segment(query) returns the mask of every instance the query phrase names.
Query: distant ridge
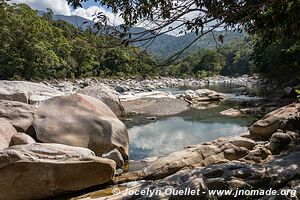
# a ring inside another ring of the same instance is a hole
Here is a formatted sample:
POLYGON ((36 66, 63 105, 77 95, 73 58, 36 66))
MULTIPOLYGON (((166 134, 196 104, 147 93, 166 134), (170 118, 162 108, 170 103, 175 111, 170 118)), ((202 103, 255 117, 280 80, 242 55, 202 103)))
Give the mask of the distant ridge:
MULTIPOLYGON (((147 47, 147 51, 158 58, 165 59, 171 56, 177 52, 181 50, 193 41, 198 36, 194 33, 188 33, 181 36, 176 36, 165 34, 159 36, 147 47)), ((185 53, 185 55, 189 53, 193 53, 200 50, 199 49, 215 47, 217 45, 214 39, 212 33, 205 35, 194 43, 185 53)), ((62 20, 67 22, 77 27, 84 29, 89 26, 94 24, 94 22, 79 16, 54 15, 53 18, 55 20, 62 20)), ((245 32, 239 33, 238 32, 214 31, 215 36, 224 35, 224 44, 226 44, 233 40, 237 39, 241 39, 247 36, 245 32)), ((141 32, 147 29, 140 27, 133 27, 130 32, 141 32)), ((141 46, 144 42, 140 42, 133 44, 136 46, 141 46)), ((38 11, 39 14, 42 15, 44 11, 38 11)))

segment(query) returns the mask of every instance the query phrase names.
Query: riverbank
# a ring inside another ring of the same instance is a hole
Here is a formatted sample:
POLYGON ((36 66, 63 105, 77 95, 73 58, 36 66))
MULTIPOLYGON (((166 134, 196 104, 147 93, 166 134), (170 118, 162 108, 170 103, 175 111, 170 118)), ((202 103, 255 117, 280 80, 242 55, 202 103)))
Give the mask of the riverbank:
POLYGON ((227 77, 221 76, 209 77, 202 79, 197 79, 191 78, 187 79, 167 77, 159 77, 155 79, 144 79, 140 77, 132 79, 128 79, 120 78, 116 79, 94 78, 88 78, 71 81, 45 81, 44 83, 61 91, 66 92, 73 92, 81 88, 82 88, 99 83, 103 83, 112 87, 119 93, 129 92, 133 92, 137 93, 142 92, 150 92, 156 90, 168 88, 184 87, 191 88, 198 88, 209 84, 213 85, 223 83, 231 83, 247 87, 252 87, 257 84, 259 84, 260 79, 259 81, 258 77, 251 77, 246 75, 239 77, 227 77))
MULTIPOLYGON (((207 107, 203 105, 217 105, 230 99, 233 96, 206 89, 197 88, 193 90, 185 89, 178 94, 164 91, 140 92, 119 92, 109 85, 91 80, 90 85, 79 82, 67 84, 63 82, 52 85, 13 81, 0 81, 0 115, 2 126, 0 133, 0 175, 3 179, 0 191, 1 198, 10 199, 37 199, 57 196, 99 185, 108 189, 83 196, 76 199, 100 199, 104 195, 112 199, 119 199, 124 198, 135 199, 137 196, 127 196, 122 193, 112 196, 111 189, 117 187, 120 191, 125 188, 140 189, 147 187, 156 187, 162 189, 160 185, 170 184, 169 180, 175 177, 188 176, 201 166, 200 174, 209 167, 221 172, 210 180, 210 176, 192 175, 190 184, 201 184, 203 190, 211 189, 211 185, 216 185, 220 188, 230 185, 229 180, 244 182, 237 187, 246 185, 255 189, 258 183, 262 183, 261 178, 256 177, 255 182, 247 181, 261 168, 256 168, 258 162, 264 168, 277 162, 276 159, 291 159, 291 157, 282 157, 288 149, 298 149, 299 137, 299 104, 292 104, 274 111, 251 126, 249 132, 244 133, 240 136, 216 138, 212 141, 199 144, 187 145, 184 149, 168 154, 131 162, 128 171, 128 165, 124 164, 130 157, 129 140, 127 128, 120 119, 129 114, 124 103, 128 101, 144 101, 139 107, 141 111, 149 105, 151 111, 146 118, 149 122, 156 120, 157 112, 164 109, 154 103, 158 100, 162 102, 167 110, 182 112, 172 107, 172 102, 180 103, 189 109, 194 108, 195 112, 206 111, 207 107), (222 175, 233 169, 240 169, 246 173, 249 167, 255 170, 250 174, 244 174, 240 177, 222 175), (201 177, 204 181, 196 182, 192 181, 201 177), (217 166, 221 163, 225 163, 220 170, 217 166), (24 184, 28 190, 24 191, 24 184), (15 193, 8 193, 11 189, 15 193), (201 105, 196 108, 192 105, 201 105)), ((235 118, 238 112, 232 109, 227 109, 222 115, 235 118)), ((184 187, 181 183, 174 181, 174 188, 184 187)), ((287 181, 295 181, 299 180, 292 177, 287 181)), ((292 168, 294 175, 299 173, 292 168)), ((80 196, 80 194, 72 194, 71 196, 80 196)), ((291 154, 294 161, 294 154, 291 154)))
POLYGON ((263 193, 251 196, 247 195, 238 195, 238 199, 255 199, 259 198, 264 199, 276 198, 283 199, 294 199, 298 196, 300 191, 299 184, 299 177, 300 173, 299 168, 299 136, 300 104, 293 104, 274 111, 252 125, 250 129, 250 134, 244 134, 240 137, 232 137, 220 138, 209 142, 196 145, 188 146, 183 150, 161 157, 154 157, 146 159, 135 164, 136 166, 135 170, 117 177, 114 185, 106 189, 84 195, 73 199, 132 199, 149 198, 149 194, 141 192, 148 190, 157 190, 161 191, 160 196, 155 195, 153 198, 164 199, 195 199, 228 198, 225 196, 211 195, 208 191, 215 190, 250 190, 268 191, 271 188, 276 191, 276 195, 272 195, 263 193), (164 192, 169 188, 173 191, 183 190, 187 188, 194 190, 200 189, 201 193, 197 195, 188 193, 183 195, 167 194, 164 192), (290 191, 285 193, 278 193, 281 191, 290 191), (133 193, 128 193, 128 191, 133 191, 133 193))

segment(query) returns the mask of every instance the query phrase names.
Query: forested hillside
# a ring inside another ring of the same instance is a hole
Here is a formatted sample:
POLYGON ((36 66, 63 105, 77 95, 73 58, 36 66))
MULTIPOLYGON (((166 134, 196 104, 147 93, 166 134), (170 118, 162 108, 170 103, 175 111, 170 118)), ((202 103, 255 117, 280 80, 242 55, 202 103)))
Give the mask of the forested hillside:
POLYGON ((252 42, 251 38, 247 37, 243 39, 237 39, 230 42, 217 48, 203 48, 199 50, 195 53, 191 54, 184 58, 169 66, 165 68, 165 74, 173 76, 190 77, 194 77, 201 78, 214 75, 230 75, 228 76, 236 75, 251 74, 253 67, 250 57, 252 50, 252 42))
MULTIPOLYGON (((56 78, 74 78, 92 76, 133 76, 137 75, 146 76, 162 75, 165 76, 178 76, 183 77, 188 75, 192 76, 201 77, 208 76, 214 74, 222 74, 231 75, 249 73, 248 54, 244 57, 246 64, 239 69, 232 70, 231 68, 235 66, 232 60, 237 63, 242 62, 236 53, 245 48, 245 43, 237 45, 232 45, 233 43, 229 43, 221 48, 215 48, 216 43, 210 39, 204 38, 193 46, 189 51, 195 53, 169 66, 158 66, 159 61, 145 51, 131 45, 127 46, 123 45, 120 38, 108 35, 94 34, 88 26, 89 23, 84 23, 85 19, 57 15, 53 15, 51 11, 45 12, 38 12, 33 10, 28 6, 24 4, 13 5, 5 4, 1 4, 0 9, 0 37, 5 39, 0 40, 0 79, 21 79, 34 80, 56 78), (231 56, 230 51, 234 52, 231 56)), ((185 45, 187 38, 192 38, 192 33, 179 37, 164 35, 160 36, 150 49, 158 54, 162 54, 166 57, 174 53, 185 45)), ((232 42, 235 36, 231 35, 232 42)), ((142 28, 135 28, 136 31, 142 28)))
POLYGON ((62 78, 73 78, 89 76, 110 75, 125 75, 144 74, 151 75, 151 69, 155 64, 155 60, 151 58, 148 54, 132 47, 125 47, 118 38, 110 36, 102 36, 93 34, 88 30, 82 31, 66 22, 61 20, 55 21, 52 20, 51 12, 46 13, 42 16, 40 16, 26 4, 12 5, 1 3, 0 8, 0 79, 39 79, 62 78))
MULTIPOLYGON (((180 36, 176 36, 165 34, 163 34, 155 38, 156 39, 149 44, 147 41, 133 43, 134 46, 138 46, 146 50, 157 58, 160 59, 166 59, 176 53, 180 51, 188 45, 198 37, 195 33, 191 32, 180 36), (147 45, 143 44, 147 43, 147 45)), ((217 46, 215 39, 217 39, 219 35, 225 36, 224 37, 223 45, 229 43, 234 40, 238 39, 242 39, 246 37, 245 32, 223 31, 214 31, 214 34, 211 33, 202 37, 198 40, 189 48, 183 53, 183 57, 184 57, 192 53, 196 53, 199 49, 206 48, 212 48, 217 46)), ((87 19, 77 16, 52 15, 54 20, 62 20, 67 22, 75 26, 80 28, 85 29, 89 26, 91 26, 95 23, 87 19)), ((137 33, 144 32, 146 28, 138 27, 132 27, 130 30, 131 33, 137 33)))

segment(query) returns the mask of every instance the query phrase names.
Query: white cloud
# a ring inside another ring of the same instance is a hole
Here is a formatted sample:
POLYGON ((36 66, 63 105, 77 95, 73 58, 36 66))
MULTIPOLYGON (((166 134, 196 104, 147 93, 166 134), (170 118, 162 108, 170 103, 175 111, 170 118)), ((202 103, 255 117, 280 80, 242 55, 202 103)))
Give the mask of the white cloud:
POLYGON ((24 3, 28 5, 33 9, 38 10, 44 10, 47 8, 48 8, 52 9, 54 13, 66 15, 70 15, 71 13, 71 9, 66 0, 54 0, 56 1, 50 0, 13 0, 10 2, 15 3, 24 3))
POLYGON ((71 15, 75 15, 83 17, 90 20, 93 20, 93 15, 97 13, 102 12, 108 17, 109 21, 109 23, 115 25, 119 25, 123 23, 123 19, 121 17, 117 16, 111 12, 110 11, 106 11, 103 7, 97 6, 92 6, 86 9, 84 8, 77 8, 76 10, 72 10, 70 6, 68 5, 66 0, 11 0, 12 3, 24 3, 28 5, 33 9, 38 10, 46 10, 44 9, 49 8, 56 14, 60 14, 69 16, 71 15))
POLYGON ((123 19, 120 17, 116 15, 111 12, 107 11, 102 7, 97 6, 93 6, 86 9, 82 8, 78 8, 70 14, 80 16, 87 19, 92 20, 94 19, 94 15, 100 12, 102 12, 109 20, 109 24, 115 25, 119 25, 123 23, 123 19))

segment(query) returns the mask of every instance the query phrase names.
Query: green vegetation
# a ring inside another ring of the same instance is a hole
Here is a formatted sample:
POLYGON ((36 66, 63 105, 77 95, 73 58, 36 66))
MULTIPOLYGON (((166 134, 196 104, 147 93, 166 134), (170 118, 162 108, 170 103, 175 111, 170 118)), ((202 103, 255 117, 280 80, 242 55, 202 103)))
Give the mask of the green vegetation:
MULTIPOLYGON (((164 59, 181 50, 189 43, 198 37, 195 33, 202 33, 200 28, 213 19, 224 24, 228 28, 236 28, 237 24, 242 25, 250 36, 239 33, 240 27, 229 35, 224 32, 213 31, 217 37, 222 36, 222 44, 218 46, 209 34, 204 35, 198 40, 172 64, 168 66, 159 66, 154 58, 145 51, 131 45, 127 46, 123 45, 121 38, 114 36, 95 34, 93 29, 85 25, 85 30, 81 30, 62 20, 52 21, 53 14, 50 10, 41 17, 34 11, 24 4, 10 5, 0 0, 0 79, 29 79, 74 78, 92 76, 165 76, 196 77, 201 78, 213 75, 239 75, 257 73, 268 78, 283 81, 300 80, 300 1, 288 0, 272 2, 266 0, 260 1, 243 1, 218 3, 213 0, 196 2, 195 6, 200 9, 206 9, 203 15, 196 16, 183 24, 191 32, 179 37, 162 34, 147 48, 154 55, 164 59)), ((162 3, 167 3, 158 14, 162 19, 171 20, 177 15, 169 15, 178 9, 172 2, 160 1, 153 1, 144 5, 144 1, 140 2, 146 9, 140 10, 141 5, 135 4, 128 7, 122 7, 122 1, 96 1, 112 6, 114 11, 124 13, 125 25, 134 25, 141 17, 151 17, 152 9, 159 8, 162 3), (131 13, 125 13, 129 9, 131 13)), ((74 7, 79 6, 83 0, 76 1, 68 0, 74 7)), ((132 43, 139 46, 144 42, 132 43)), ((134 28, 143 32, 146 29, 134 28)), ((154 31, 150 36, 155 36, 154 31)), ((190 10, 185 11, 188 15, 190 10)))
POLYGON ((73 26, 63 21, 52 21, 52 14, 50 10, 42 16, 44 17, 39 17, 36 12, 24 4, 10 5, 0 0, 0 78, 3 79, 31 79, 72 78, 91 76, 108 75, 112 76, 119 75, 133 75, 137 74, 144 75, 156 75, 152 69, 155 64, 155 60, 145 52, 133 47, 125 47, 118 38, 110 36, 101 36, 94 34, 91 30, 81 31, 73 26))
POLYGON ((300 80, 300 1, 285 0, 281 3, 276 3, 266 9, 264 13, 256 17, 256 22, 255 26, 248 24, 248 31, 256 36, 256 39, 254 43, 254 52, 252 56, 256 72, 268 78, 283 81, 300 80))
MULTIPOLYGON (((101 4, 110 7, 114 13, 118 13, 122 16, 125 22, 125 30, 129 30, 133 26, 141 20, 148 20, 157 26, 148 32, 152 33, 159 30, 166 30, 173 31, 171 26, 174 21, 178 22, 175 26, 183 28, 184 31, 198 33, 199 37, 213 30, 219 26, 240 31, 244 28, 251 36, 255 38, 253 50, 251 57, 256 72, 267 78, 285 82, 297 80, 299 83, 300 75, 300 0, 262 0, 258 1, 248 0, 231 1, 201 0, 183 0, 179 2, 162 0, 142 1, 137 1, 129 4, 127 0, 94 0, 101 4), (194 16, 189 18, 185 18, 181 16, 194 16), (194 14, 198 10, 201 14, 194 14)), ((74 7, 80 7, 82 3, 88 0, 66 0, 74 7)), ((214 57, 213 62, 220 62, 221 58, 214 57)))
POLYGON ((250 74, 252 66, 250 61, 251 47, 251 41, 249 38, 235 40, 224 46, 218 48, 202 49, 196 53, 190 55, 173 65, 166 67, 165 72, 166 75, 189 77, 193 76, 194 77, 201 78, 214 75, 237 75, 250 74))

